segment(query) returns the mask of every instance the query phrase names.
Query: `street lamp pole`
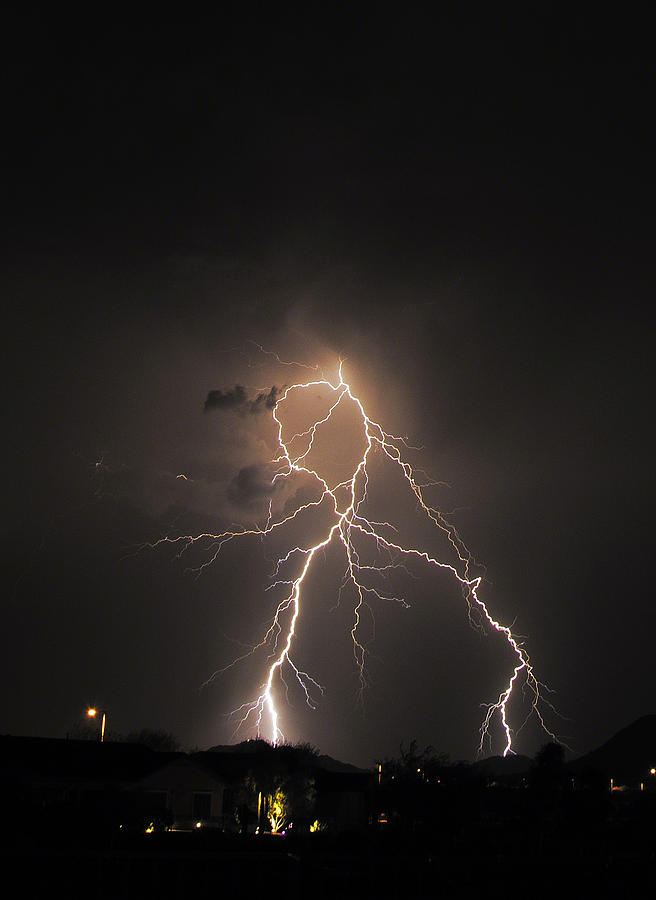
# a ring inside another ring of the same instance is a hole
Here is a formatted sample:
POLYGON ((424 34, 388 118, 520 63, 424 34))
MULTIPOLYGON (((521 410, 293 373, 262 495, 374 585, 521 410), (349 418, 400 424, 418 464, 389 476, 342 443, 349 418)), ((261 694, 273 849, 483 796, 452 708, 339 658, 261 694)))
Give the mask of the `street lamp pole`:
POLYGON ((106 725, 106 712, 97 710, 96 708, 90 707, 87 711, 87 716, 94 719, 98 716, 99 712, 101 716, 101 722, 99 730, 99 738, 100 742, 104 742, 105 729, 106 725))

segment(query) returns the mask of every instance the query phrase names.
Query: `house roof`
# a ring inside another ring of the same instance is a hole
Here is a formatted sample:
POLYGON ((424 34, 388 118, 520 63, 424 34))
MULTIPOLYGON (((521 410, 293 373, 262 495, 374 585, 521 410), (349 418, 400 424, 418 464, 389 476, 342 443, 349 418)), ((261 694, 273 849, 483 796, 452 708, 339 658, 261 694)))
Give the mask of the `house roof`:
POLYGON ((303 771, 310 775, 332 781, 345 779, 354 783, 369 780, 372 776, 372 772, 312 751, 307 751, 302 748, 284 746, 275 747, 262 740, 252 740, 233 745, 220 745, 194 755, 200 762, 225 778, 239 778, 250 772, 266 771, 270 772, 303 771))
POLYGON ((0 739, 0 773, 6 776, 20 774, 45 778, 132 781, 143 777, 179 754, 159 753, 139 744, 87 741, 3 735, 0 739))
POLYGON ((162 769, 177 762, 201 769, 211 777, 225 781, 239 780, 249 774, 304 773, 332 785, 359 787, 373 777, 370 771, 301 748, 273 746, 264 741, 250 741, 191 754, 154 751, 140 744, 89 741, 4 735, 0 737, 0 777, 52 780, 71 780, 121 784, 142 782, 162 769))

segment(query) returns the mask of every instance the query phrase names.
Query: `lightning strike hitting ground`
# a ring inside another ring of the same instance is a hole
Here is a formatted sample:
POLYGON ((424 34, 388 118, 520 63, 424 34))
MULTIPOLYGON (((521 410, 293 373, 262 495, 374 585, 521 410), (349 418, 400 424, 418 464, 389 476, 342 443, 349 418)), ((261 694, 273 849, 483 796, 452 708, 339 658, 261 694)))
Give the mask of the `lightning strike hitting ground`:
POLYGON ((360 637, 361 617, 369 596, 408 605, 401 597, 384 594, 371 579, 405 567, 397 560, 422 561, 428 566, 450 572, 462 591, 471 623, 484 631, 491 629, 503 636, 515 659, 506 687, 494 702, 489 703, 480 730, 479 752, 490 737, 491 724, 498 719, 504 736, 504 756, 513 752, 509 705, 514 690, 520 685, 531 695, 528 717, 535 715, 544 731, 555 741, 542 716, 542 704, 549 706, 525 648, 512 630, 495 619, 479 595, 482 576, 471 577, 472 557, 453 526, 425 500, 424 491, 431 482, 421 483, 402 451, 410 449, 405 439, 386 432, 366 414, 364 407, 344 377, 341 361, 335 383, 325 379, 296 383, 285 389, 271 411, 279 442, 272 484, 298 476, 312 481, 318 498, 298 505, 289 513, 275 519, 270 501, 268 519, 262 527, 211 534, 164 538, 151 546, 167 543, 182 544, 180 553, 199 541, 209 542, 213 550, 201 569, 214 562, 225 543, 242 537, 271 535, 313 508, 330 511, 330 522, 320 540, 307 546, 294 546, 277 561, 272 587, 287 589, 262 640, 220 672, 222 672, 264 647, 270 649, 267 676, 258 696, 232 712, 240 717, 238 728, 252 721, 258 733, 267 726, 274 745, 283 739, 276 693, 286 686, 285 676, 294 675, 310 707, 314 708, 316 695, 324 691, 319 683, 294 663, 292 653, 304 599, 305 582, 318 554, 332 543, 341 544, 346 567, 339 595, 349 586, 356 592, 351 639, 362 691, 365 685, 366 642, 360 637), (441 560, 422 549, 404 545, 395 537, 397 530, 391 523, 373 521, 365 516, 370 475, 367 467, 375 452, 382 453, 400 474, 416 502, 418 510, 447 539, 454 551, 455 565, 441 560), (356 411, 362 450, 347 478, 332 484, 320 464, 312 462, 313 450, 321 432, 345 405, 356 411), (328 411, 304 430, 289 435, 284 424, 286 408, 319 389, 330 397, 328 411), (389 560, 383 565, 362 563, 363 546, 367 544, 389 560), (297 573, 288 580, 278 576, 296 562, 297 573))

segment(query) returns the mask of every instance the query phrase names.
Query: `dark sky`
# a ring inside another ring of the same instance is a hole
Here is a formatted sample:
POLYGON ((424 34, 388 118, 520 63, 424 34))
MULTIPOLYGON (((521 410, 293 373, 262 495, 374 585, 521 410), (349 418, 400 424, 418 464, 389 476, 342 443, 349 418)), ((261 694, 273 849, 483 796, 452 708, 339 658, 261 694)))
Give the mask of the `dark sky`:
MULTIPOLYGON (((593 10, 566 15, 545 4, 516 18, 443 13, 440 21, 406 8, 383 17, 377 7, 348 17, 231 15, 150 21, 64 18, 58 8, 9 22, 3 107, 6 128, 3 263, 5 394, 4 616, 2 625, 0 732, 62 736, 77 725, 87 701, 107 708, 111 732, 157 727, 172 731, 189 747, 229 742, 234 728, 224 714, 254 694, 264 675, 261 658, 200 685, 256 640, 272 611, 267 579, 281 544, 235 543, 197 578, 170 548, 134 553, 141 544, 167 534, 206 532, 264 520, 268 492, 261 476, 276 444, 269 413, 203 408, 208 393, 243 386, 248 398, 290 382, 290 372, 254 344, 335 375, 338 358, 373 419, 425 448, 412 459, 445 485, 431 497, 447 513, 488 575, 482 593, 496 615, 520 634, 562 717, 549 722, 576 753, 584 753, 653 706, 653 313, 654 183, 651 138, 653 66, 647 23, 593 10)), ((408 611, 380 603, 363 710, 356 702, 357 676, 347 641, 353 607, 332 608, 341 573, 339 555, 327 555, 311 583, 299 655, 326 688, 318 710, 306 710, 292 691, 284 716, 288 739, 309 741, 334 756, 365 765, 414 738, 461 759, 474 757, 483 703, 495 699, 509 670, 507 653, 469 628, 461 596, 453 583, 417 569, 407 583, 408 611)), ((519 752, 533 753, 545 739, 530 726, 515 741, 519 752)), ((409 535, 414 509, 397 506, 409 535)))

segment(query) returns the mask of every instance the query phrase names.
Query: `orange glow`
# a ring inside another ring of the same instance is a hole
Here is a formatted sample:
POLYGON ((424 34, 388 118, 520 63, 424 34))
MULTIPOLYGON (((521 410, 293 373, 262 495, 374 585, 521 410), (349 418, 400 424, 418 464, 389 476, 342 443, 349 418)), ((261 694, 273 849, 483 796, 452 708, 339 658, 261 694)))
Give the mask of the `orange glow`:
POLYGON ((404 561, 413 560, 452 574, 462 593, 470 622, 481 631, 495 631, 505 639, 514 659, 505 687, 495 700, 486 704, 487 711, 480 729, 480 751, 489 738, 492 721, 497 718, 504 735, 504 756, 513 752, 508 710, 514 687, 519 686, 530 695, 530 712, 552 740, 557 740, 544 721, 542 708, 549 705, 523 644, 509 628, 495 619, 479 594, 482 577, 472 575, 473 559, 454 526, 424 498, 427 490, 438 483, 415 470, 405 458, 409 445, 406 439, 387 432, 367 415, 363 405, 345 379, 341 360, 336 378, 295 383, 285 389, 271 410, 278 443, 272 486, 298 477, 314 486, 315 498, 299 503, 276 518, 271 500, 265 525, 217 534, 190 535, 158 540, 152 547, 165 543, 181 544, 180 554, 198 541, 210 541, 214 549, 201 569, 215 561, 225 543, 247 536, 264 537, 315 510, 319 524, 328 519, 315 541, 306 536, 306 544, 293 546, 278 559, 271 588, 284 588, 287 594, 278 604, 271 623, 260 642, 221 672, 266 647, 271 660, 260 695, 232 711, 241 716, 237 729, 252 722, 259 734, 266 718, 274 745, 284 740, 275 696, 290 669, 310 706, 313 710, 324 687, 292 661, 292 649, 301 612, 305 579, 316 560, 329 545, 342 545, 345 569, 339 595, 349 588, 354 599, 350 633, 361 695, 366 687, 367 640, 362 636, 362 615, 370 611, 370 600, 392 601, 408 609, 408 602, 380 587, 391 570, 405 569, 404 561), (454 562, 443 561, 423 549, 401 544, 395 524, 366 518, 371 461, 376 454, 398 472, 416 509, 447 539, 454 562), (296 574, 286 575, 285 569, 296 565, 296 574), (364 558, 365 552, 375 556, 370 563, 364 558))

